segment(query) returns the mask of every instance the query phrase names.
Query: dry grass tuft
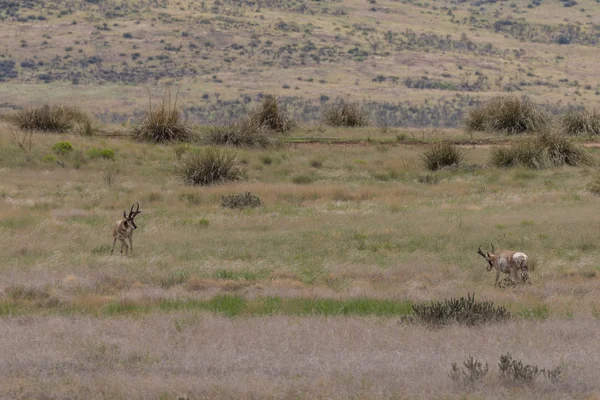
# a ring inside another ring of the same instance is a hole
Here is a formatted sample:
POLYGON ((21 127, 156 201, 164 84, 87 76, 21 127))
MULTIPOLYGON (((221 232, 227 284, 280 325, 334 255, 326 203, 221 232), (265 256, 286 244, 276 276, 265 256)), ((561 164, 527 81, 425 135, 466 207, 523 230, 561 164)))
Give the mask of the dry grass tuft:
POLYGON ((35 108, 25 108, 15 113, 5 117, 7 121, 24 130, 36 130, 48 132, 63 133, 68 131, 74 127, 76 123, 84 124, 91 121, 88 115, 77 108, 63 105, 45 105, 35 108))
POLYGON ((207 144, 214 145, 228 145, 238 147, 267 147, 279 145, 281 143, 280 139, 272 133, 266 125, 262 125, 254 118, 250 116, 245 116, 236 122, 210 126, 207 130, 204 136, 204 140, 207 144))
POLYGON ((294 129, 297 125, 296 121, 288 115, 286 111, 281 109, 275 97, 271 95, 267 95, 264 99, 261 105, 252 111, 249 116, 251 120, 259 126, 263 126, 268 128, 273 131, 284 134, 288 133, 294 129))
POLYGON ((177 106, 177 94, 173 102, 171 98, 170 90, 167 90, 163 96, 157 108, 152 108, 151 97, 149 94, 149 104, 148 109, 139 123, 135 124, 132 128, 132 134, 135 139, 140 141, 156 143, 160 143, 176 141, 189 141, 192 135, 192 129, 183 118, 177 106))
POLYGON ((590 165, 594 163, 591 155, 582 148, 573 143, 565 136, 552 133, 542 133, 531 139, 518 143, 513 144, 509 147, 497 147, 492 149, 490 155, 490 162, 493 166, 500 167, 510 167, 518 165, 522 165, 530 169, 543 169, 565 165, 574 166, 590 165))
POLYGON ((444 167, 457 166, 461 164, 464 160, 464 152, 457 147, 449 143, 435 143, 428 148, 421 156, 422 161, 426 168, 431 171, 435 171, 444 167))
POLYGON ((544 130, 548 125, 550 121, 549 116, 539 109, 535 103, 527 98, 519 98, 515 96, 507 96, 493 98, 488 102, 469 110, 464 121, 465 126, 468 131, 486 131, 499 132, 510 135, 537 132, 544 130))
POLYGON ((242 169, 236 164, 237 154, 228 150, 220 149, 209 147, 190 153, 183 159, 181 164, 176 171, 179 176, 181 176, 186 185, 209 185, 242 179, 242 169))
POLYGON ((349 127, 360 127, 369 125, 369 114, 367 109, 362 105, 358 103, 351 103, 341 99, 338 99, 337 101, 326 106, 323 113, 323 117, 324 123, 332 126, 349 127))
POLYGON ((582 110, 574 110, 567 113, 561 118, 561 132, 567 135, 596 135, 600 134, 600 111, 584 109, 582 110))

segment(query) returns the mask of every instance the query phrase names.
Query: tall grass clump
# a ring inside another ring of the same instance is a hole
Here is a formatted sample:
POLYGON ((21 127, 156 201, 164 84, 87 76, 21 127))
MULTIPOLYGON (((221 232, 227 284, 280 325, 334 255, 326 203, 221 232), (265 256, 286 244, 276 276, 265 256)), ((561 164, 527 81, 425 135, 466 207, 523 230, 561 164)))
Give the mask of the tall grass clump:
POLYGON ((464 159, 464 151, 449 143, 435 143, 428 148, 421 156, 423 163, 428 170, 435 171, 448 166, 460 165, 464 159))
POLYGON ((266 127, 273 131, 284 134, 288 133, 296 127, 297 125, 296 121, 284 110, 280 107, 275 97, 271 95, 267 95, 264 99, 261 105, 250 112, 249 117, 253 123, 260 127, 266 127))
POLYGON ((262 125, 255 119, 249 116, 245 116, 238 121, 219 125, 215 125, 208 127, 204 135, 204 142, 211 145, 227 145, 239 147, 262 147, 264 148, 280 144, 280 138, 273 134, 266 125, 262 125))
POLYGON ((341 99, 331 104, 326 106, 323 113, 323 117, 324 123, 332 126, 351 127, 360 127, 369 125, 369 114, 366 108, 358 103, 351 103, 341 99))
POLYGON ((237 155, 233 152, 226 150, 209 147, 198 151, 190 152, 182 161, 176 172, 183 180, 186 185, 200 185, 204 186, 242 179, 242 170, 236 163, 236 159, 237 155))
POLYGON ((567 112, 562 118, 560 126, 561 132, 567 135, 596 135, 600 134, 600 111, 584 109, 582 110, 575 110, 567 112))
POLYGON ((464 121, 465 126, 468 131, 489 131, 498 132, 511 135, 518 134, 539 132, 545 129, 548 125, 550 121, 549 116, 539 109, 535 103, 526 98, 521 98, 514 96, 495 97, 486 103, 469 110, 464 121))
POLYGON ((565 165, 573 166, 590 165, 593 163, 592 157, 582 148, 574 144, 565 136, 554 133, 541 133, 534 138, 521 142, 513 144, 509 147, 499 148, 501 147, 491 149, 490 162, 493 166, 500 167, 509 167, 519 165, 532 169, 541 169, 555 167, 565 165))
POLYGON ((140 121, 132 127, 132 134, 135 139, 141 141, 157 143, 161 143, 175 141, 188 141, 192 135, 191 127, 187 123, 182 116, 177 106, 177 94, 172 102, 170 91, 167 90, 163 96, 160 103, 157 107, 152 107, 151 96, 148 108, 140 121))
POLYGON ((45 105, 35 108, 33 107, 25 108, 13 114, 7 116, 6 120, 16 126, 23 130, 35 130, 59 133, 63 133, 73 128, 76 123, 84 123, 90 120, 89 116, 77 108, 63 105, 45 105))

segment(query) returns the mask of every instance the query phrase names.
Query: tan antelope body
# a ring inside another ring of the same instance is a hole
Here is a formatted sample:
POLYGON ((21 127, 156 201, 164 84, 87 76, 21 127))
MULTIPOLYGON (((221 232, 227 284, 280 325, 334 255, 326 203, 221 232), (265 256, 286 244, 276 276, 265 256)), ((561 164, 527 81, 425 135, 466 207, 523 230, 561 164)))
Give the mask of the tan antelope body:
POLYGON ((113 254, 114 248, 117 240, 121 240, 121 254, 123 253, 123 249, 125 246, 125 255, 127 255, 130 247, 133 252, 132 238, 133 230, 137 229, 134 219, 137 215, 141 213, 139 210, 139 203, 135 203, 131 208, 128 217, 124 210, 123 219, 116 222, 113 228, 113 245, 111 250, 111 254, 113 254), (134 208, 137 204, 137 208, 134 212, 134 208), (129 246, 127 243, 127 238, 129 241, 129 246))
POLYGON ((519 282, 517 274, 520 270, 521 276, 521 281, 524 282, 528 281, 529 277, 528 272, 528 258, 525 253, 518 251, 503 250, 496 253, 492 243, 492 253, 483 253, 479 247, 478 254, 485 258, 488 263, 487 271, 491 271, 492 269, 496 269, 496 276, 495 285, 499 285, 498 281, 501 273, 508 274, 509 279, 515 283, 519 282))

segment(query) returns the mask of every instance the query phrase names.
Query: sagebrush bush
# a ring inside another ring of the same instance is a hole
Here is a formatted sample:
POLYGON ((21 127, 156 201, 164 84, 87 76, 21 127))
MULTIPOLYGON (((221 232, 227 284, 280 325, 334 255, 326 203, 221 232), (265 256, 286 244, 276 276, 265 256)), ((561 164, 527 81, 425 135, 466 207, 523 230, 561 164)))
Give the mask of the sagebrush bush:
POLYGON ((434 301, 429 304, 413 304, 413 313, 416 320, 431 326, 441 326, 452 323, 456 323, 471 326, 484 323, 505 321, 510 318, 510 313, 502 306, 497 307, 491 302, 476 302, 473 295, 468 294, 467 298, 462 297, 459 299, 446 299, 443 303, 434 301))
POLYGON ((435 143, 428 148, 421 156, 422 161, 426 168, 431 171, 435 171, 445 167, 457 165, 461 164, 464 159, 464 152, 457 147, 449 143, 435 143))
POLYGON ((242 177, 242 171, 236 163, 236 154, 228 150, 212 148, 208 147, 198 151, 190 152, 183 160, 177 171, 187 185, 208 185, 241 179, 242 177))
POLYGON ((567 135, 596 135, 600 134, 600 111, 584 109, 582 110, 573 110, 568 112, 562 117, 560 126, 561 132, 567 135))
POLYGON ((467 130, 472 131, 488 131, 499 132, 512 135, 513 134, 532 133, 541 131, 548 127, 550 120, 549 116, 545 113, 533 102, 526 98, 521 98, 514 96, 495 97, 486 103, 479 105, 468 111, 464 124, 467 130))
POLYGON ((262 125, 255 119, 249 116, 244 116, 239 121, 235 122, 212 126, 208 127, 204 136, 204 140, 207 144, 216 145, 227 145, 239 147, 262 147, 264 148, 280 144, 280 138, 274 135, 266 125, 262 125))
POLYGON ((275 97, 271 95, 267 95, 263 100, 262 104, 250 112, 249 117, 252 121, 252 122, 261 127, 266 127, 276 132, 286 134, 295 128, 297 124, 293 118, 289 116, 287 112, 280 107, 275 97))
POLYGON ((367 109, 362 105, 358 103, 351 103, 340 99, 332 104, 326 105, 323 114, 323 122, 331 126, 354 127, 369 126, 369 114, 367 109))
POLYGON ((35 108, 25 108, 13 114, 7 115, 6 120, 24 130, 35 130, 60 133, 68 131, 74 127, 76 123, 84 123, 91 120, 88 115, 76 108, 62 105, 45 105, 35 108))
POLYGON ((236 193, 228 195, 221 195, 221 206, 227 208, 238 209, 259 207, 262 203, 261 199, 257 196, 248 191, 244 193, 236 193))
POLYGON ((470 355, 463 363, 464 369, 458 367, 457 363, 453 363, 449 376, 453 381, 461 381, 466 384, 472 384, 480 381, 486 376, 489 371, 489 367, 487 363, 484 364, 470 355))
POLYGON ((172 103, 170 92, 168 90, 163 96, 159 105, 153 108, 151 103, 143 116, 139 122, 132 126, 132 134, 135 139, 140 141, 156 143, 161 143, 175 141, 189 141, 192 136, 192 130, 185 119, 182 116, 177 105, 177 95, 172 103))
POLYGON ((492 149, 490 155, 490 162, 493 166, 500 167, 509 167, 519 165, 532 169, 542 169, 565 165, 575 166, 588 165, 593 163, 592 157, 582 148, 573 143, 565 136, 553 133, 540 133, 534 138, 521 142, 513 144, 509 147, 497 147, 492 149))
POLYGON ((550 382, 555 383, 559 381, 561 373, 561 368, 557 367, 547 370, 543 368, 541 369, 536 365, 528 365, 519 360, 513 359, 510 353, 501 356, 499 363, 500 375, 505 381, 507 381, 519 384, 524 383, 533 383, 540 374, 546 377, 550 382))

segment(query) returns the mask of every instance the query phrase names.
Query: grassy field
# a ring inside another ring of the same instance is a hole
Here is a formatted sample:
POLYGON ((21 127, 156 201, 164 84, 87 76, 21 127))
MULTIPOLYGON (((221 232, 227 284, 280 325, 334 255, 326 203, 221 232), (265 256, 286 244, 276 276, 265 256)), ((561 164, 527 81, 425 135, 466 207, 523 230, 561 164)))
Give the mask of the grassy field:
MULTIPOLYGON (((19 149, 11 138, 9 125, 0 125, 0 277, 0 329, 3 335, 0 392, 2 398, 68 398, 73 393, 86 398, 196 398, 432 398, 442 393, 446 398, 592 398, 600 394, 594 368, 600 350, 594 333, 599 329, 600 248, 596 242, 594 217, 600 199, 585 188, 598 174, 595 166, 530 170, 522 168, 500 169, 488 166, 490 146, 464 146, 466 165, 429 173, 420 160, 426 145, 412 145, 393 140, 397 134, 410 138, 414 131, 397 131, 369 140, 352 144, 294 143, 271 149, 235 151, 245 176, 240 182, 208 187, 187 187, 175 173, 180 145, 147 145, 123 138, 35 133, 30 155, 19 149), (516 317, 509 322, 476 328, 454 326, 438 329, 402 322, 415 304, 472 294, 505 307, 516 317), (476 252, 479 245, 490 251, 490 245, 524 251, 530 256, 532 284, 499 290, 476 252), (507 352, 541 368, 562 367, 560 383, 509 384, 500 379, 497 366, 500 355, 507 352), (141 204, 132 256, 111 255, 111 226, 134 201, 141 204), (469 354, 490 365, 490 373, 481 384, 464 386, 447 377, 453 362, 461 364, 469 354), (221 195, 249 191, 261 197, 261 207, 236 211, 221 207, 221 195), (66 140, 74 146, 70 153, 56 156, 52 146, 66 140), (100 152, 113 149, 114 159, 103 159, 100 152)), ((333 137, 377 137, 379 131, 373 128, 339 130, 328 127, 333 137)), ((445 133, 428 129, 423 135, 434 140, 445 133)), ((447 130, 446 136, 469 140, 466 134, 447 130)), ((600 148, 588 147, 587 151, 598 161, 600 148)))

